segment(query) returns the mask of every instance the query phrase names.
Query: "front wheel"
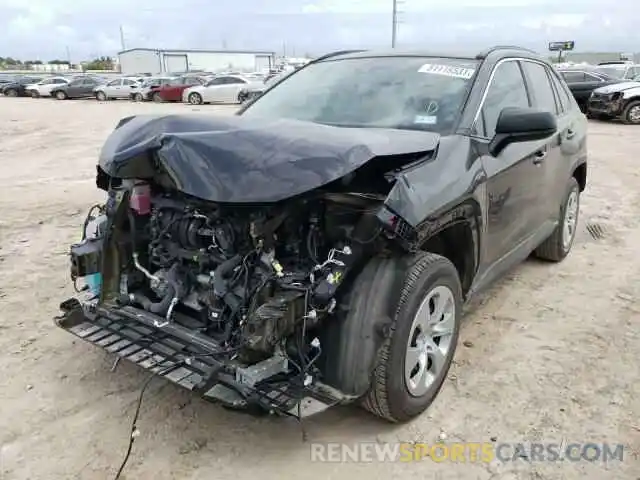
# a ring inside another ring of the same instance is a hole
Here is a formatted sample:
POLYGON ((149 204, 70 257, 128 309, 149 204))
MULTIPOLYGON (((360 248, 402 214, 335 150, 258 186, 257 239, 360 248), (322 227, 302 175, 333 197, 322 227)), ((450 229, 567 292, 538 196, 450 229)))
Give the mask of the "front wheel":
POLYGON ((625 108, 622 115, 622 120, 627 124, 631 124, 636 125, 640 124, 640 100, 636 100, 629 103, 625 108))
POLYGON ((134 96, 134 101, 139 102, 143 102, 144 100, 144 98, 142 94, 140 93, 136 93, 134 96))
POLYGON ((8 97, 17 97, 18 95, 18 93, 16 89, 10 88, 12 89, 9 89, 5 90, 4 95, 8 97))
POLYGON ((107 99, 107 97, 105 93, 101 91, 100 91, 96 93, 96 99, 99 101, 106 101, 107 99))
POLYGON ((188 95, 188 102, 193 105, 200 105, 203 103, 203 99, 201 95, 195 92, 188 95))
POLYGON ((35 90, 34 90, 29 93, 32 95, 29 95, 33 98, 39 98, 40 96, 39 92, 35 90))
POLYGON ((55 94, 55 98, 58 100, 64 100, 68 98, 67 94, 63 91, 57 91, 55 94))
POLYGON ((153 94, 152 99, 154 102, 159 103, 163 102, 161 95, 157 92, 153 94))
POLYGON ((400 292, 400 300, 386 340, 379 352, 370 387, 362 402, 363 407, 378 416, 392 422, 405 422, 419 415, 431 405, 442 387, 450 367, 455 351, 459 334, 463 302, 462 291, 457 270, 449 260, 441 256, 429 253, 420 253, 413 259, 400 292))
POLYGON ((562 203, 560 207, 560 220, 553 233, 539 246, 534 250, 534 255, 541 259, 553 262, 560 262, 568 255, 572 247, 574 241, 579 218, 580 190, 579 184, 575 178, 571 177, 568 183, 562 203))

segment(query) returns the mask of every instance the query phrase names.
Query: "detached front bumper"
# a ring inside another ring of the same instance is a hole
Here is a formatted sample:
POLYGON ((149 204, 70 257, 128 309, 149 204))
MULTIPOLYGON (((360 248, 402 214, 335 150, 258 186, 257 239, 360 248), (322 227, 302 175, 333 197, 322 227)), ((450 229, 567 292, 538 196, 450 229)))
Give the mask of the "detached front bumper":
POLYGON ((316 382, 304 387, 291 381, 276 383, 261 382, 261 376, 266 376, 271 368, 277 370, 278 366, 271 359, 249 367, 222 360, 223 348, 210 338, 173 322, 159 329, 153 324, 163 319, 150 313, 132 307, 106 308, 92 304, 83 304, 74 297, 60 304, 62 314, 55 318, 56 325, 82 339, 135 364, 199 395, 205 399, 217 402, 234 409, 259 411, 294 416, 308 417, 339 403, 346 403, 352 400, 329 386, 316 382))

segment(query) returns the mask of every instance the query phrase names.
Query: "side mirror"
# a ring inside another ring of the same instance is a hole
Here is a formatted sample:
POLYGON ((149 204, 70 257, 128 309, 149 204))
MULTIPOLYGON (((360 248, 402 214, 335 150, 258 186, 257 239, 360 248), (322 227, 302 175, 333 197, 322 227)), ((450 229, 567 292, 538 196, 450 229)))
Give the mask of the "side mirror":
POLYGON ((497 122, 495 135, 489 146, 490 155, 496 156, 511 143, 532 141, 545 139, 557 132, 557 121, 555 116, 551 112, 539 110, 531 108, 511 107, 506 107, 500 114, 497 122))

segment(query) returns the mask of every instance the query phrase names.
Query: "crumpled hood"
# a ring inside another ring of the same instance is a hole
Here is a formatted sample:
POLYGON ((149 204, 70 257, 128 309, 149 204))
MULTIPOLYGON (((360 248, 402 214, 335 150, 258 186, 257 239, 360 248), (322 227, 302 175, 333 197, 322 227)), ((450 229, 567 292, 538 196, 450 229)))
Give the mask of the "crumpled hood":
POLYGON ((605 86, 595 89, 594 92, 600 94, 608 94, 625 91, 626 90, 640 87, 640 82, 629 81, 627 82, 623 82, 605 86))
POLYGON ((425 153, 436 149, 440 138, 438 134, 418 131, 334 127, 308 122, 281 119, 271 120, 249 118, 240 116, 193 115, 137 116, 124 118, 108 138, 100 154, 99 166, 110 176, 123 178, 139 176, 156 160, 168 174, 178 189, 187 194, 214 202, 247 203, 280 201, 320 187, 343 177, 378 156, 425 153))

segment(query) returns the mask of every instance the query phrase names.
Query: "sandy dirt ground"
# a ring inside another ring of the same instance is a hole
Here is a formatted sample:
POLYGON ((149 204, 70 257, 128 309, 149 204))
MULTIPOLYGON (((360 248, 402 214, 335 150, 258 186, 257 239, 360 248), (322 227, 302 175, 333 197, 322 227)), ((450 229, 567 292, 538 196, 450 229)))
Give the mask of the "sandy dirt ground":
MULTIPOLYGON (((126 479, 308 479, 386 479, 399 478, 484 480, 507 479, 601 479, 636 480, 640 477, 640 210, 640 129, 615 124, 591 123, 589 186, 582 199, 580 230, 571 256, 558 266, 529 260, 477 301, 466 317, 454 366, 440 396, 427 412, 409 425, 389 426, 354 407, 335 409, 306 421, 307 443, 302 441, 299 425, 291 419, 257 418, 224 410, 159 379, 150 385, 138 422, 141 432, 126 470, 126 479), (434 442, 438 440, 476 442, 605 442, 625 444, 624 462, 546 462, 436 463, 429 459, 414 463, 310 463, 310 442, 434 442), (594 240, 585 227, 588 222, 602 227, 605 236, 594 240)), ((0 478, 9 480, 112 479, 127 447, 130 424, 144 372, 125 362, 112 374, 110 356, 53 326, 59 302, 72 294, 66 253, 70 243, 77 240, 87 207, 104 198, 94 187, 95 162, 102 143, 122 116, 144 112, 232 113, 234 108, 114 102, 0 99, 0 478)))

